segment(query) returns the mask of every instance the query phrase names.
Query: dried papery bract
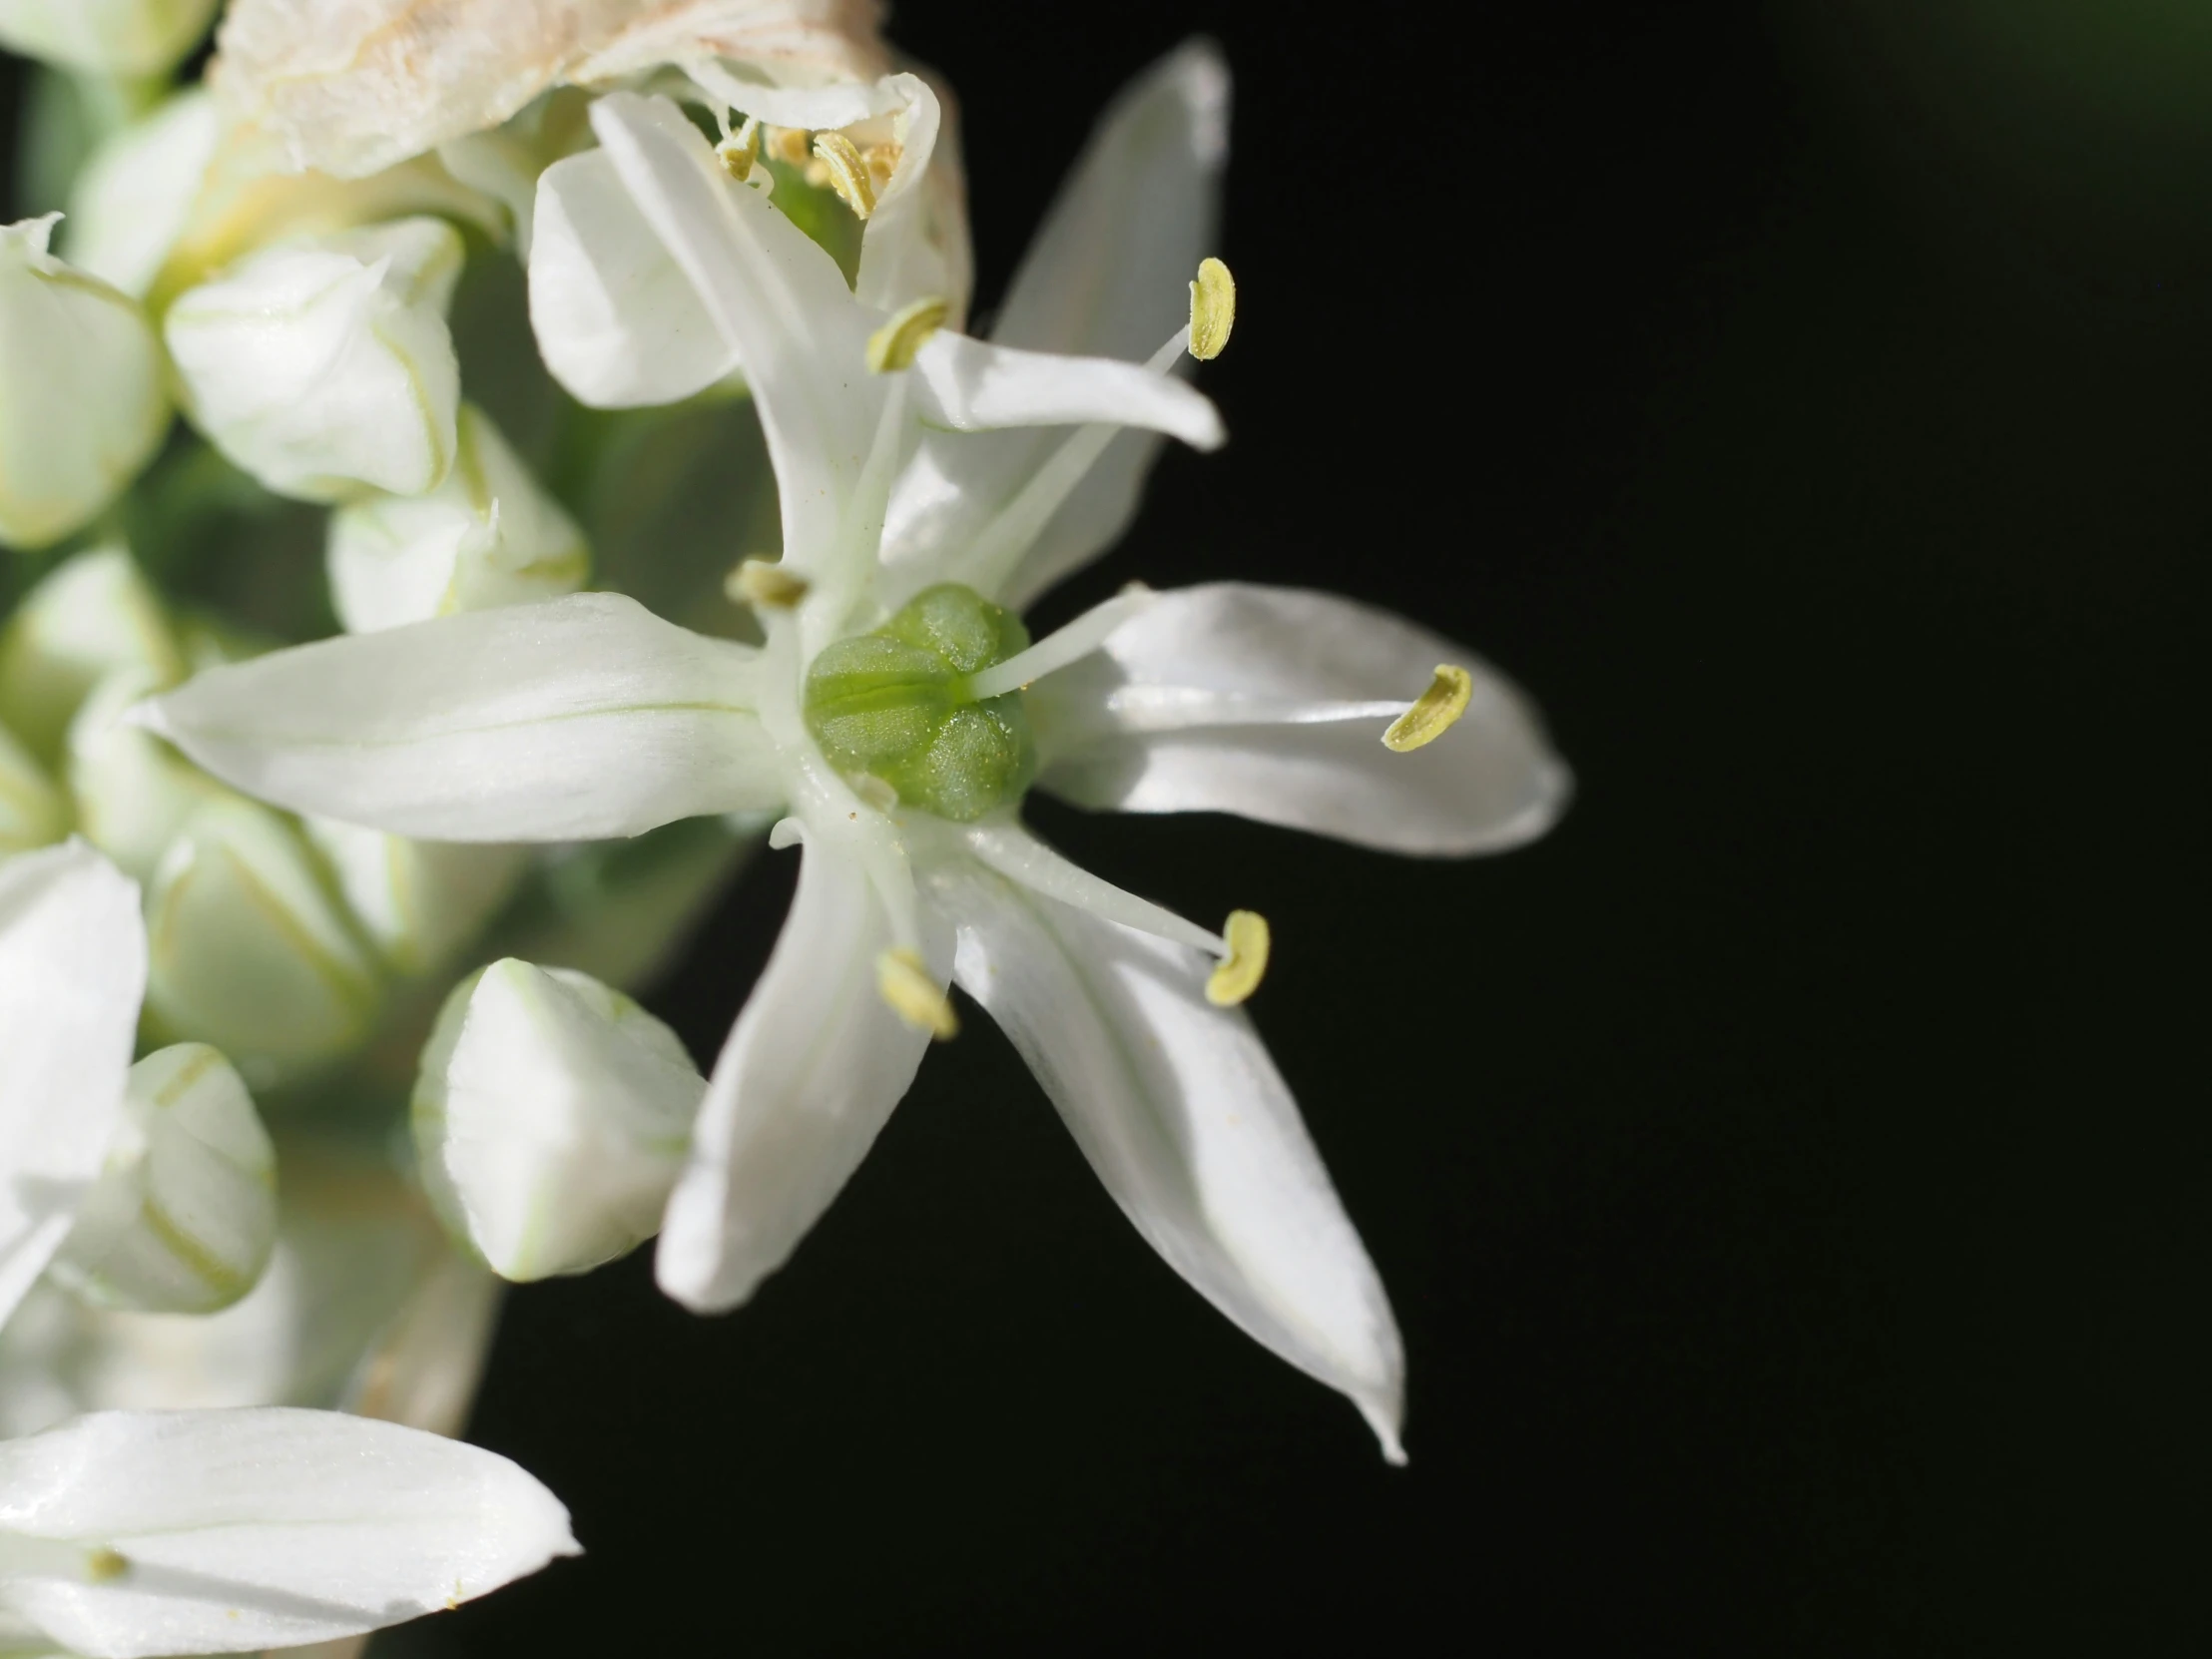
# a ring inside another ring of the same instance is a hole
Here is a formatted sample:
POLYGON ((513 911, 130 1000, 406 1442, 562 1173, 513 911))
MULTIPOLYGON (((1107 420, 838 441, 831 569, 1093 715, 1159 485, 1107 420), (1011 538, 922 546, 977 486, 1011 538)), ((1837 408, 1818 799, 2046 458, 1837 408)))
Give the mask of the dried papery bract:
POLYGON ((237 0, 227 15, 211 80, 234 117, 261 122, 281 138, 295 165, 355 178, 504 120, 556 84, 602 84, 686 61, 716 57, 747 66, 772 85, 802 87, 872 79, 885 69, 875 0, 237 0))

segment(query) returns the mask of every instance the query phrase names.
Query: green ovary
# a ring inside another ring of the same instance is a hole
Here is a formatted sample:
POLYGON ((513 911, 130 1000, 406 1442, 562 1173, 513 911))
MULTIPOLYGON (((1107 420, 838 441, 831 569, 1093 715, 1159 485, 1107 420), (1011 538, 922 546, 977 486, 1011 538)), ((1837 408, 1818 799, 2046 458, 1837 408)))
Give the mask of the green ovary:
POLYGON ((1020 798, 1035 774, 1037 756, 1019 691, 977 701, 968 690, 968 678, 1025 650, 1031 641, 1019 618, 963 586, 945 584, 923 591, 873 633, 838 640, 818 655, 808 673, 805 698, 807 724, 829 761, 842 773, 871 775, 889 785, 902 804, 965 823, 1020 798))

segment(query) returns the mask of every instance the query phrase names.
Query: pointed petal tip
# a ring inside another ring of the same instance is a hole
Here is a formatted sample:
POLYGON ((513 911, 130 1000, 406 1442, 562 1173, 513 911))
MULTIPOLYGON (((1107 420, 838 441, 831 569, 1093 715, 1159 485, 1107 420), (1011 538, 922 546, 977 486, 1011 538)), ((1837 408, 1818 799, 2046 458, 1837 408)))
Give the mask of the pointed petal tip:
POLYGON ((1355 1401, 1378 1440, 1384 1462, 1393 1467, 1406 1467, 1408 1460, 1400 1435, 1402 1411, 1397 1399, 1380 1400, 1363 1398, 1355 1401))
POLYGON ((127 707, 116 716, 119 724, 145 730, 166 738, 172 735, 162 697, 147 697, 127 707))

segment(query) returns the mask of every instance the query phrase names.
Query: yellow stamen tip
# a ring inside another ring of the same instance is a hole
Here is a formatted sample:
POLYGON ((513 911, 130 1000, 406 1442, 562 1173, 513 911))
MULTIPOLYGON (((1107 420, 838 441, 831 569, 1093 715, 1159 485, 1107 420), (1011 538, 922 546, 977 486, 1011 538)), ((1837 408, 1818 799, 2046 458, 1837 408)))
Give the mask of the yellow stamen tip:
POLYGON ((87 1557, 86 1570, 88 1579, 94 1583, 110 1583, 125 1576, 130 1572, 131 1563, 125 1555, 111 1548, 103 1547, 95 1550, 87 1557))
POLYGON ((859 220, 866 220, 872 214, 875 204, 875 189, 865 160, 855 145, 840 132, 822 132, 815 137, 813 152, 828 172, 830 185, 859 220))
POLYGON ((737 182, 744 182, 749 178, 761 152, 761 130, 758 122, 749 119, 738 133, 725 138, 716 147, 716 154, 729 176, 737 182))
POLYGON ((865 358, 870 371, 878 374, 905 370, 910 367, 919 349, 944 325, 950 310, 949 300, 938 296, 923 296, 904 306, 868 337, 865 358))
POLYGON ((725 581, 725 593, 734 602, 770 610, 790 610, 800 604, 810 591, 810 585, 805 579, 787 571, 778 563, 760 558, 750 558, 742 562, 725 581))
POLYGON ((1268 968, 1272 944, 1271 930, 1264 916, 1255 911, 1239 910, 1231 912, 1222 930, 1230 952, 1210 974, 1206 988, 1207 999, 1216 1006, 1237 1006, 1249 999, 1260 986, 1268 968))
POLYGON ((774 159, 790 166, 803 166, 811 155, 810 137, 806 130, 797 128, 771 127, 766 130, 766 142, 769 153, 774 159))
POLYGON ((1230 271, 1218 258, 1208 258, 1200 264, 1196 280, 1191 283, 1192 305, 1189 345, 1190 354, 1197 360, 1206 361, 1217 357, 1227 345, 1233 330, 1236 308, 1236 285, 1230 271))
POLYGON ((928 1032, 935 1041, 947 1041, 958 1035, 959 1023, 947 993, 940 988, 919 955, 907 948, 883 951, 877 958, 878 993, 898 1017, 916 1029, 928 1032))
POLYGON ((1436 666, 1432 683, 1403 715, 1393 722, 1382 736, 1382 744, 1395 753, 1407 753, 1421 748, 1449 730, 1466 712, 1471 698, 1472 678, 1466 669, 1449 664, 1436 666))

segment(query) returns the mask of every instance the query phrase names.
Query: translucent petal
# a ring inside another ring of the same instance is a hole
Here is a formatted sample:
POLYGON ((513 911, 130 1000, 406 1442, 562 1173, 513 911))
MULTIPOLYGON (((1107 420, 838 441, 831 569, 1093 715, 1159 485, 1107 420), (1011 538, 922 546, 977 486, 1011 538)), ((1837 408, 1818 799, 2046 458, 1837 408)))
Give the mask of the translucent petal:
POLYGON ((137 886, 80 840, 0 861, 0 1324, 47 1265, 102 1165, 121 1111, 146 973, 146 950, 137 886))
POLYGON ((289 1646, 377 1629, 484 1594, 575 1550, 565 1509, 543 1486, 506 1458, 438 1435, 341 1413, 269 1407, 222 1411, 98 1413, 0 1447, 0 1484, 10 1495, 0 1547, 0 1587, 14 1608, 74 1652, 101 1659, 289 1646), (103 1549, 123 1558, 71 1574, 67 1563, 103 1549), (78 1547, 47 1550, 44 1570, 32 1554, 37 1543, 78 1547))
POLYGON ((911 1082, 929 1038, 897 1017, 878 994, 876 962, 892 941, 888 921, 861 865, 832 845, 815 841, 804 852, 798 894, 768 966, 752 993, 719 1059, 695 1128, 692 1157, 668 1206, 656 1262, 662 1290, 697 1313, 725 1312, 749 1299, 763 1279, 780 1267, 849 1179, 911 1082))
POLYGON ((321 642, 211 671, 147 708, 143 718, 205 768, 245 790, 299 812, 436 840, 558 841, 632 834, 682 817, 778 807, 783 788, 772 747, 751 710, 751 650, 673 627, 617 594, 585 594, 539 604, 463 614, 377 633, 321 642))
POLYGON ((1222 811, 1408 854, 1453 855, 1505 849, 1540 835, 1564 809, 1572 777, 1550 747, 1534 708, 1517 688, 1463 647, 1386 613, 1330 594, 1225 582, 1169 592, 1116 632, 1096 656, 1039 682, 1028 695, 1044 759, 1040 785, 1079 805, 1133 812, 1222 811), (1393 754, 1379 741, 1390 717, 1373 710, 1415 698, 1440 662, 1463 666, 1474 678, 1473 698, 1465 716, 1439 739, 1413 754, 1393 754))
POLYGON ((936 897, 959 926, 954 979, 997 1020, 1028 1062, 1116 1203, 1172 1267, 1243 1330, 1291 1364, 1344 1392, 1359 1406, 1396 1461, 1403 1360, 1387 1300, 1300 1118, 1295 1102, 1246 1015, 1207 1002, 1205 957, 1040 895, 969 863, 939 867, 936 897))
POLYGON ((1017 350, 943 330, 932 337, 914 359, 918 406, 925 420, 961 431, 1103 422, 1169 433, 1200 449, 1216 449, 1227 435, 1212 401, 1187 384, 1132 363, 1109 359, 1017 350))

